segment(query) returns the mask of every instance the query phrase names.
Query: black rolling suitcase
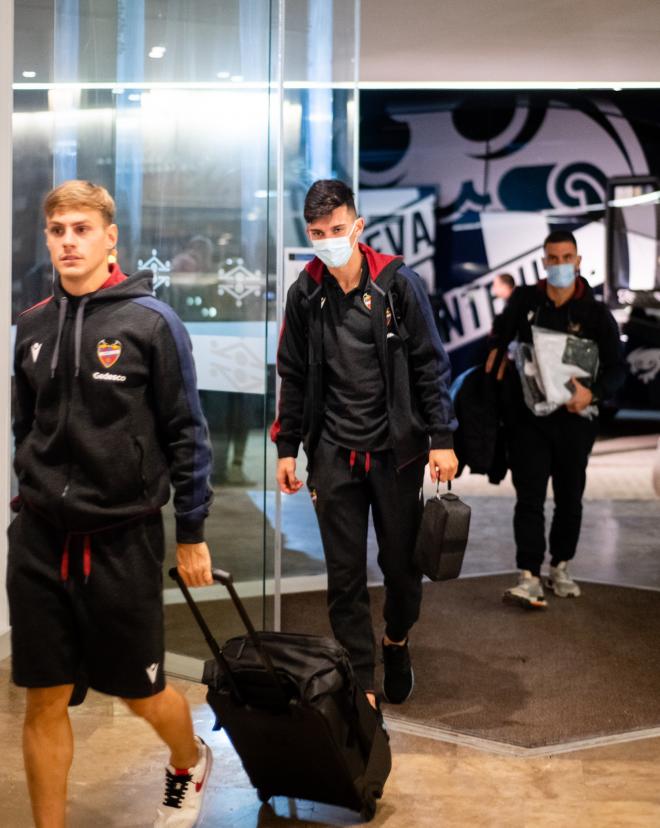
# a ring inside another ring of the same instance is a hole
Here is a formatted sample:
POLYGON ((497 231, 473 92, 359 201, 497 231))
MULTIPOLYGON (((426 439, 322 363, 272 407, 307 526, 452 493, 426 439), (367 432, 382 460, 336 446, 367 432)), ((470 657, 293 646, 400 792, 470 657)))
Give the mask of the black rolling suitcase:
POLYGON ((208 686, 207 699, 216 716, 215 729, 224 729, 242 761, 245 770, 263 803, 275 795, 311 800, 346 807, 359 812, 366 821, 373 817, 391 767, 391 756, 388 739, 380 719, 355 681, 347 653, 334 639, 318 636, 276 632, 256 632, 233 585, 231 575, 220 570, 213 570, 213 578, 227 588, 249 634, 230 639, 220 648, 175 568, 169 573, 178 583, 214 657, 205 663, 203 681, 208 686))

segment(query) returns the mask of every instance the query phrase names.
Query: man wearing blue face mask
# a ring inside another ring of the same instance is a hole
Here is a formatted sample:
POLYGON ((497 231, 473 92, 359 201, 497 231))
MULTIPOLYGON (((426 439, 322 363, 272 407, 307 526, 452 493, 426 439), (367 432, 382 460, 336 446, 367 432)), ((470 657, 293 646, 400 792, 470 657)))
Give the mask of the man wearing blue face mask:
POLYGON ((580 258, 574 234, 555 230, 544 241, 544 262, 547 278, 532 286, 518 287, 505 309, 494 321, 486 372, 497 371, 497 379, 502 379, 507 364, 502 356, 511 340, 532 344, 534 328, 562 332, 595 343, 598 350, 598 369, 594 380, 571 378, 572 395, 565 404, 545 416, 536 416, 525 404, 518 384, 507 409, 509 462, 517 498, 514 514, 514 530, 519 582, 504 593, 504 600, 528 608, 545 608, 546 604, 540 573, 546 548, 544 510, 548 481, 553 479, 554 511, 549 537, 550 568, 546 583, 557 597, 579 597, 581 589, 568 573, 568 563, 575 555, 580 532, 587 462, 597 433, 596 403, 614 394, 624 381, 625 370, 617 325, 607 307, 595 298, 589 285, 579 274, 580 258))
POLYGON ((277 481, 283 493, 294 494, 304 485, 296 475, 296 458, 301 441, 308 459, 308 486, 320 526, 328 574, 328 608, 334 635, 348 650, 358 680, 375 706, 374 668, 375 648, 369 605, 366 565, 368 517, 371 508, 379 549, 378 560, 385 580, 384 633, 382 644, 384 667, 383 691, 387 702, 403 703, 413 690, 413 674, 408 647, 408 633, 420 614, 421 576, 412 559, 420 516, 420 496, 425 464, 429 463, 432 480, 452 480, 458 468, 451 435, 456 426, 448 390, 449 362, 440 341, 423 281, 397 257, 384 255, 359 242, 365 220, 357 215, 352 190, 340 180, 321 180, 313 184, 306 196, 304 210, 308 236, 316 255, 289 290, 276 364, 282 380, 278 417, 271 432, 278 449, 277 481))

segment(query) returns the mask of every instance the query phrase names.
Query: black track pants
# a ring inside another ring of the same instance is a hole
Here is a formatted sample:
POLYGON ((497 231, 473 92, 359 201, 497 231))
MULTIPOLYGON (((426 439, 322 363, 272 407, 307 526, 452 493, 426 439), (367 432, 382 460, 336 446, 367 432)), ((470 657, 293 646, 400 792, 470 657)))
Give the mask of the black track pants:
POLYGON ((349 652, 356 676, 364 689, 371 690, 374 686, 375 646, 367 587, 367 538, 369 509, 371 508, 379 548, 378 563, 384 575, 385 593, 384 615, 387 636, 393 640, 403 640, 418 618, 421 600, 421 574, 413 564, 412 559, 421 513, 420 492, 427 455, 423 456, 396 473, 392 452, 353 452, 321 440, 314 455, 314 470, 308 482, 318 518, 328 573, 328 610, 334 635, 349 652))
POLYGON ((535 417, 530 414, 521 418, 509 435, 510 466, 517 497, 513 521, 518 567, 539 575, 546 547, 545 538, 544 509, 548 480, 553 479, 554 511, 549 537, 549 548, 552 565, 572 559, 575 554, 580 533, 582 515, 582 499, 586 481, 586 468, 597 430, 596 422, 561 409, 548 417, 535 417))

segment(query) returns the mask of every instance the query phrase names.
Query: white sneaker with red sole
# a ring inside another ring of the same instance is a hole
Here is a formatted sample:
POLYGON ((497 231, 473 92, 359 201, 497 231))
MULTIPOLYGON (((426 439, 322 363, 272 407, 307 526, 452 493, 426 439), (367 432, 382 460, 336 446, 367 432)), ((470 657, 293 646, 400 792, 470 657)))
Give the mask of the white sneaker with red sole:
POLYGON ((162 804, 158 807, 154 828, 192 828, 198 823, 213 761, 211 751, 201 738, 196 736, 199 752, 199 758, 197 763, 194 767, 186 769, 177 769, 170 765, 166 767, 165 792, 162 804))

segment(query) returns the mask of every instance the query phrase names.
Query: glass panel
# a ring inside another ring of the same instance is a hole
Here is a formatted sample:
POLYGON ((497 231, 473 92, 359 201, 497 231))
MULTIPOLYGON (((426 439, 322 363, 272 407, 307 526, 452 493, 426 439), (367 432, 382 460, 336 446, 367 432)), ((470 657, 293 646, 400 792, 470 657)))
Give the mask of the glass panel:
MULTIPOLYGON (((214 452, 214 502, 206 535, 216 564, 232 572, 257 627, 273 615, 265 600, 266 551, 274 546, 274 530, 265 517, 265 432, 273 413, 266 356, 268 320, 274 317, 274 239, 269 237, 271 174, 271 3, 266 0, 185 3, 172 0, 121 0, 101 4, 83 0, 16 0, 13 315, 51 292, 52 273, 43 241, 40 200, 51 187, 68 178, 85 178, 104 185, 116 196, 120 267, 127 273, 143 268, 152 269, 156 296, 171 305, 184 321, 193 341, 201 399, 209 424, 214 452)), ((208 657, 208 651, 177 591, 165 577, 167 649, 190 656, 208 657)), ((167 549, 165 572, 174 562, 174 521, 170 505, 165 510, 167 549)), ((239 622, 224 604, 220 637, 239 632, 239 622)), ((219 586, 197 594, 204 601, 226 596, 219 586)))
MULTIPOLYGON (((360 3, 344 0, 287 0, 286 9, 283 110, 282 114, 284 203, 283 228, 284 264, 282 304, 288 289, 312 254, 308 244, 302 210, 306 192, 314 181, 321 178, 340 178, 356 189, 355 172, 358 32, 355 19, 360 3)), ((318 526, 307 490, 303 489, 294 496, 275 494, 276 511, 282 527, 282 574, 284 590, 318 588, 325 576, 325 565, 318 526)), ((297 461, 297 472, 301 480, 306 481, 306 458, 301 448, 297 461)), ((276 462, 276 453, 273 446, 269 448, 273 468, 276 462)))
MULTIPOLYGON (((186 324, 194 345, 200 392, 213 440, 215 502, 208 525, 208 539, 217 564, 233 572, 257 626, 277 624, 270 598, 280 522, 286 530, 284 575, 317 575, 324 571, 315 519, 303 494, 282 514, 274 482, 275 454, 266 432, 275 415, 275 354, 283 294, 277 256, 306 245, 301 209, 305 191, 314 178, 333 175, 354 182, 356 89, 356 2, 240 0, 220 3, 204 0, 191 4, 175 0, 16 0, 15 33, 14 200, 13 316, 50 293, 53 275, 43 240, 40 200, 51 187, 70 177, 88 178, 107 187, 116 198, 120 264, 127 273, 143 267, 153 270, 156 295, 174 307, 186 324), (276 17, 284 7, 284 26, 276 17)), ((188 656, 207 657, 207 651, 177 593, 166 580, 168 648, 188 656)), ((223 592, 214 588, 196 594, 213 613, 221 612, 220 637, 239 631, 235 616, 213 600, 223 592)), ((173 521, 170 507, 166 511, 169 568, 174 559, 173 521)), ((183 671, 199 669, 179 659, 183 671)))

